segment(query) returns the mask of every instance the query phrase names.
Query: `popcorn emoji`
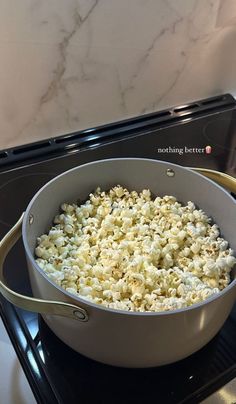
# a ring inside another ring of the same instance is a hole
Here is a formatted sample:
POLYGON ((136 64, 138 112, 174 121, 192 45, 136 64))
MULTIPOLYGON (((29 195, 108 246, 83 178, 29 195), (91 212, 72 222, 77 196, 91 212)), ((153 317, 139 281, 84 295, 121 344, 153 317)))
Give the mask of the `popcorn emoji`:
POLYGON ((208 144, 205 148, 206 154, 211 154, 212 150, 212 147, 209 145, 208 144))

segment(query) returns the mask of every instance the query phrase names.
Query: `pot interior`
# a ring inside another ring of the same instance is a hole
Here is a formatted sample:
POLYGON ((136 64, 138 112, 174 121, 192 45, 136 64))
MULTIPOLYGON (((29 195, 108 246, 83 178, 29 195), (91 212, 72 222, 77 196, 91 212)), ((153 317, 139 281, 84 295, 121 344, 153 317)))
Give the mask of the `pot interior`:
POLYGON ((220 228, 222 237, 229 241, 230 247, 236 251, 235 227, 236 223, 236 202, 228 192, 210 180, 188 169, 166 162, 148 159, 130 158, 118 159, 101 160, 77 167, 64 173, 52 180, 39 190, 30 203, 26 212, 23 225, 23 239, 27 254, 33 257, 37 237, 50 229, 54 216, 60 212, 60 205, 64 202, 74 202, 87 200, 89 194, 99 186, 102 190, 107 190, 113 186, 119 184, 131 190, 141 191, 149 188, 154 196, 174 195, 179 202, 186 203, 191 200, 196 206, 204 211, 220 228), (167 175, 167 169, 173 169, 174 176, 167 175), (34 222, 30 225, 29 215, 33 215, 34 222))

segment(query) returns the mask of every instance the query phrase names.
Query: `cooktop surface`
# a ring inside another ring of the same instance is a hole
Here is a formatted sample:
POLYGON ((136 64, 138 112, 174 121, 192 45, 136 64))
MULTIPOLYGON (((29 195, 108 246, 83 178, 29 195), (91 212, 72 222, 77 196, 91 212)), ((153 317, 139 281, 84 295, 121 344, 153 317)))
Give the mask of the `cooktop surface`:
MULTIPOLYGON (((168 161, 185 166, 212 168, 236 176, 236 104, 232 96, 225 95, 205 100, 113 124, 87 130, 0 152, 0 237, 4 236, 20 216, 37 190, 52 178, 70 168, 95 160, 116 157, 143 157, 168 161)), ((24 311, 15 307, 0 296, 0 314, 38 402, 43 404, 64 403, 123 403, 198 403, 236 376, 236 306, 215 338, 202 349, 184 360, 171 365, 149 369, 123 369, 100 364, 86 358, 73 351, 56 337, 38 314, 24 311)), ((20 239, 7 257, 4 267, 4 273, 8 286, 21 293, 32 296, 22 242, 20 239)))

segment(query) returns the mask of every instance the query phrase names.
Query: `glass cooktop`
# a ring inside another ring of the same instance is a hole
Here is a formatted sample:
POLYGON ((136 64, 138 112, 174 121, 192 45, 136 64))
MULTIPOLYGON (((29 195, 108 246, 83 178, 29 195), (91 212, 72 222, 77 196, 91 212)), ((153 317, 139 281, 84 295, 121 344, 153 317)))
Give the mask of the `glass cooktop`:
MULTIPOLYGON (((108 125, 58 137, 0 152, 0 238, 6 233, 19 217, 36 191, 49 180, 64 171, 81 164, 100 159, 116 157, 143 157, 164 160, 190 167, 204 167, 220 170, 236 177, 236 103, 232 96, 227 95, 198 101, 190 104, 108 125)), ((24 311, 15 307, 0 296, 0 314, 34 393, 38 403, 46 404, 63 403, 69 404, 92 403, 100 404, 113 403, 121 404, 136 403, 199 403, 236 376, 236 305, 218 335, 200 351, 183 360, 171 365, 149 369, 123 369, 100 364, 86 358, 73 351, 56 337, 38 314, 24 311)), ((15 290, 25 294, 31 293, 22 241, 18 241, 5 262, 4 272, 7 283, 15 290)))

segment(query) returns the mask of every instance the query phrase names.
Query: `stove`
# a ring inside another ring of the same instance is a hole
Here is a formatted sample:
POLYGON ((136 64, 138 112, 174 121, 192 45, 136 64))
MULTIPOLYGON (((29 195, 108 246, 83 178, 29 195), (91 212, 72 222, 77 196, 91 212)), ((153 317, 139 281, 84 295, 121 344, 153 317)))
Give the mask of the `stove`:
MULTIPOLYGON (((40 187, 57 175, 73 167, 95 160, 118 157, 143 157, 168 161, 188 167, 202 167, 214 169, 236 176, 236 102, 229 93, 221 96, 203 100, 120 122, 86 130, 6 150, 0 151, 0 238, 4 235, 18 219, 32 197, 40 187)), ((122 369, 99 364, 74 352, 56 337, 38 314, 24 311, 15 307, 0 296, 0 313, 13 345, 38 403, 46 404, 67 403, 73 404, 88 403, 104 404, 109 403, 119 404, 134 403, 199 403, 223 386, 231 382, 236 376, 236 304, 218 335, 201 350, 187 358, 174 364, 150 369, 122 369)), ((4 268, 4 274, 8 285, 20 293, 32 295, 27 270, 22 242, 20 239, 7 258, 4 268)))

